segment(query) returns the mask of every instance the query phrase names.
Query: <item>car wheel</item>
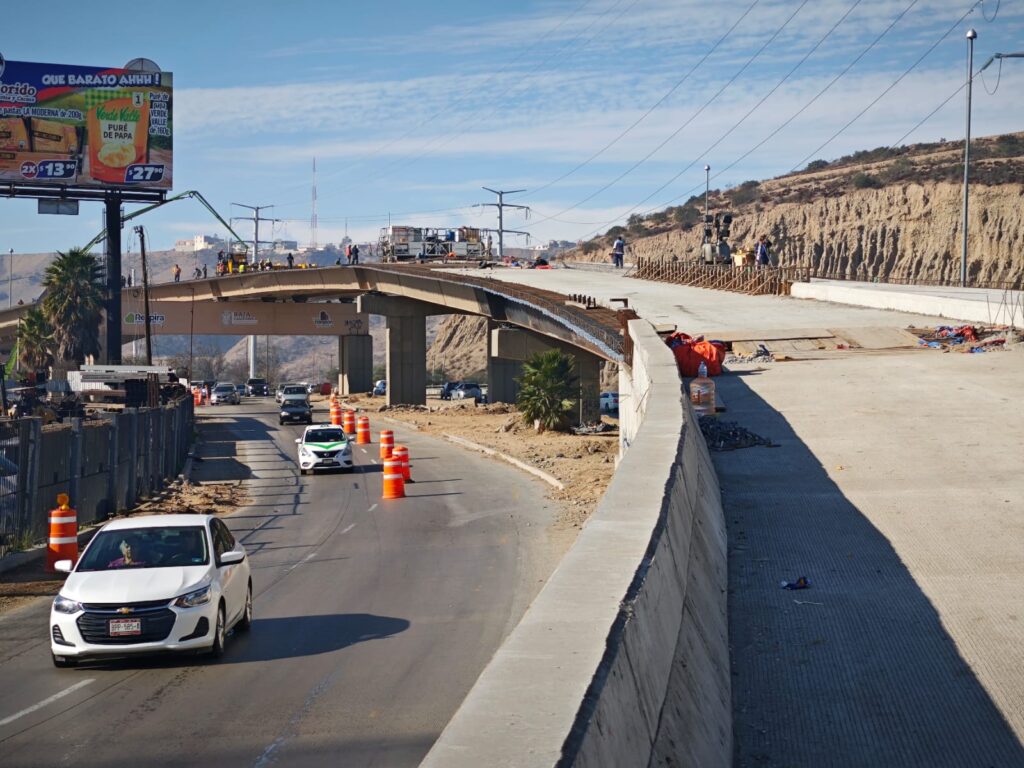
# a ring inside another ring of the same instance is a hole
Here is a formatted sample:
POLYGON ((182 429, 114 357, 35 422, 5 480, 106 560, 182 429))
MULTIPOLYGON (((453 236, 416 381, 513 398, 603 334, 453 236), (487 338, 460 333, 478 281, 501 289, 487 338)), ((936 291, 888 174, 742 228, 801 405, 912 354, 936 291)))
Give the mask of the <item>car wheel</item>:
POLYGON ((285 423, 286 422, 282 419, 280 419, 279 422, 280 425, 284 425, 285 423))
POLYGON ((58 656, 51 653, 53 665, 57 668, 69 668, 77 666, 77 660, 70 657, 58 656))
POLYGON ((300 474, 304 476, 307 474, 307 470, 305 469, 301 469, 300 467, 300 474))
POLYGON ((247 589, 245 606, 242 616, 236 625, 236 629, 241 632, 246 632, 251 629, 253 617, 252 592, 251 580, 247 589))
POLYGON ((224 654, 225 636, 225 613, 223 603, 221 603, 218 608, 213 643, 209 651, 210 658, 219 658, 224 654))

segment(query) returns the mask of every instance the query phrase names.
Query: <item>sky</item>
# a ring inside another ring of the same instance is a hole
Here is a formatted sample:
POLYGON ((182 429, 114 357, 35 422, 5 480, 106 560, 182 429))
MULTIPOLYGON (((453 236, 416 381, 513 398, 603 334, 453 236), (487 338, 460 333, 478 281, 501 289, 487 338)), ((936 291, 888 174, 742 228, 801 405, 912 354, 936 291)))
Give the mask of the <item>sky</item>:
MULTIPOLYGON (((338 242, 346 233, 358 241, 375 241, 383 225, 496 227, 495 196, 480 187, 527 190, 505 198, 530 210, 506 212, 505 227, 531 233, 506 240, 515 246, 591 237, 630 216, 681 203, 704 188, 707 163, 713 189, 784 174, 817 158, 832 159, 863 148, 964 137, 967 29, 976 28, 975 69, 995 53, 1024 52, 1024 0, 607 0, 555 0, 490 3, 466 0, 359 2, 187 0, 158 4, 104 0, 83 13, 81 2, 9 3, 0 35, 0 53, 9 60, 118 67, 142 55, 173 74, 174 193, 198 189, 225 218, 252 215, 231 203, 275 206, 263 214, 280 220, 261 226, 261 234, 309 244, 314 161, 317 168, 318 243, 338 242)), ((79 217, 37 215, 35 201, 0 198, 0 253, 60 251, 89 241, 102 227, 102 204, 82 203, 79 217)), ((1024 59, 1006 59, 974 79, 973 136, 1024 130, 1024 59)), ((142 216, 150 249, 171 248, 177 238, 226 232, 198 203, 186 199, 142 216)), ((252 222, 238 221, 236 230, 250 239, 252 222)))

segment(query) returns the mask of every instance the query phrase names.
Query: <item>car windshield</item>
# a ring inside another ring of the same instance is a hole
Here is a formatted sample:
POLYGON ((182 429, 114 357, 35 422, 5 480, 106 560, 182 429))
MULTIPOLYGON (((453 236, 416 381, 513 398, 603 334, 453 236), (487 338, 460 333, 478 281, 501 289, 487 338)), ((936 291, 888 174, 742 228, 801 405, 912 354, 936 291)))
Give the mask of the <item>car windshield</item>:
POLYGON ((213 390, 216 392, 229 392, 234 390, 234 385, 219 385, 213 390))
POLYGON ((77 572, 151 568, 195 566, 208 564, 209 556, 204 526, 182 526, 150 527, 130 529, 106 530, 99 532, 86 550, 76 569, 77 572))
POLYGON ((304 441, 308 443, 327 443, 344 442, 346 439, 343 429, 314 429, 306 432, 304 441))
POLYGON ((250 379, 248 383, 253 386, 265 386, 267 382, 263 379, 250 379))
POLYGON ((284 389, 283 394, 286 395, 303 395, 307 394, 305 387, 301 386, 289 386, 284 389))
POLYGON ((283 408, 302 409, 308 409, 308 405, 304 399, 294 398, 284 398, 282 406, 283 408))

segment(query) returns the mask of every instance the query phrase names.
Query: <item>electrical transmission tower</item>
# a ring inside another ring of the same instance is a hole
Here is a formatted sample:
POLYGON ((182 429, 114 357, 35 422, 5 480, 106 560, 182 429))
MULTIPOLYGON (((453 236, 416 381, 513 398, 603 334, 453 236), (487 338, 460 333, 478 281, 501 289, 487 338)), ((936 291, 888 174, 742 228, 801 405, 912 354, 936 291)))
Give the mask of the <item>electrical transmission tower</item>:
POLYGON ((525 192, 525 189, 511 190, 497 190, 486 187, 481 187, 485 190, 494 193, 498 199, 496 203, 484 203, 479 205, 489 207, 496 207, 498 211, 498 255, 499 259, 504 259, 503 244, 503 237, 504 233, 517 234, 525 235, 529 237, 531 233, 522 231, 505 229, 503 223, 504 208, 509 208, 528 211, 531 209, 527 206, 504 203, 504 196, 507 195, 525 192))
MULTIPOLYGON (((260 242, 259 237, 259 225, 261 221, 276 222, 280 220, 260 216, 260 211, 275 207, 271 205, 258 206, 236 203, 231 204, 254 211, 252 217, 232 217, 232 221, 237 220, 254 221, 253 253, 249 264, 256 264, 259 260, 258 251, 260 242)), ((256 336, 250 335, 248 339, 249 378, 254 378, 256 374, 256 336)))

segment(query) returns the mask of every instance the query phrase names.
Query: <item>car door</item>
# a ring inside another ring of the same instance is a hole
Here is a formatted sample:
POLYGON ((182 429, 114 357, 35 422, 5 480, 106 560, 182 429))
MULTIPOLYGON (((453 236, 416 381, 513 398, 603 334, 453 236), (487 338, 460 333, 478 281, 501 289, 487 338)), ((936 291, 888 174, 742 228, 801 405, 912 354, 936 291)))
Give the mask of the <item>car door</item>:
POLYGON ((214 545, 214 551, 218 573, 221 583, 221 590, 225 600, 225 613, 228 624, 233 623, 244 608, 245 593, 247 588, 247 581, 244 577, 243 563, 221 566, 220 559, 223 554, 234 549, 236 545, 234 538, 223 522, 214 518, 211 522, 211 529, 214 545))

